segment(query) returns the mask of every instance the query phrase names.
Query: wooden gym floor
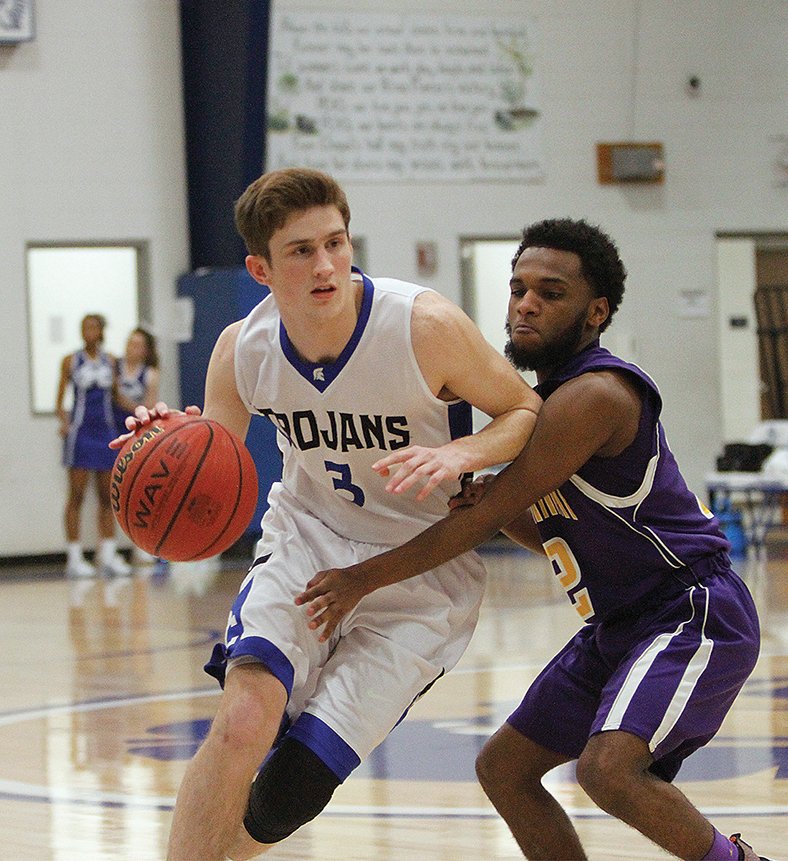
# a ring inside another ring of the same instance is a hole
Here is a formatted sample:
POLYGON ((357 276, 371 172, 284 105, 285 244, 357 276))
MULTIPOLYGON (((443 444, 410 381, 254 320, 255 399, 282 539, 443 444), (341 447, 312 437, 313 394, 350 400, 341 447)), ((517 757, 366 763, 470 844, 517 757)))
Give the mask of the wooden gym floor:
MULTIPOLYGON (((217 569, 210 565, 137 566, 129 579, 66 581, 58 564, 3 564, 0 571, 0 642, 3 664, 3 701, 0 707, 0 858, 22 861, 162 861, 174 797, 187 761, 202 738, 216 707, 218 689, 201 668, 225 624, 226 615, 244 572, 242 560, 217 569)), ((472 763, 485 738, 502 722, 540 667, 576 628, 575 616, 545 563, 500 541, 484 549, 491 580, 478 630, 461 664, 420 701, 387 741, 339 790, 323 815, 264 857, 272 859, 380 861, 486 861, 521 858, 517 846, 476 785, 472 763)), ((768 562, 741 564, 760 609, 764 636, 760 662, 715 741, 688 761, 677 783, 724 833, 738 831, 769 859, 788 859, 788 559, 780 548, 770 548, 768 562)), ((591 859, 663 860, 667 856, 629 828, 600 813, 577 786, 569 766, 548 776, 553 790, 572 814, 591 859)))

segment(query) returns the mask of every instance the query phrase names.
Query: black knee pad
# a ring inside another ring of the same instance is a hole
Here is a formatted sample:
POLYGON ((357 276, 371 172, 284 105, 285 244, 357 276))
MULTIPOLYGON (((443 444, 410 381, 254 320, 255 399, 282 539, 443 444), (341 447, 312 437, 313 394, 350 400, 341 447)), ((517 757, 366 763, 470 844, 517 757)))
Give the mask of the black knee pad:
POLYGON ((320 813, 331 798, 340 780, 314 752, 297 740, 285 738, 269 758, 257 776, 252 786, 244 826, 253 839, 265 845, 281 841, 320 813))

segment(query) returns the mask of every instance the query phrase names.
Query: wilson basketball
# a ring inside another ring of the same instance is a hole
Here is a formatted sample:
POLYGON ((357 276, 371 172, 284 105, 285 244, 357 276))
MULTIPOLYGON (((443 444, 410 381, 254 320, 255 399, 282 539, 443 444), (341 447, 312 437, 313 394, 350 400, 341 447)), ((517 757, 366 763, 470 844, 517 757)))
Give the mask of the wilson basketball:
POLYGON ((215 556, 228 548, 239 539, 248 525, 257 505, 258 483, 255 464, 242 441, 216 421, 178 413, 144 426, 119 451, 111 474, 111 502, 117 522, 134 544, 153 555, 171 561, 192 561, 215 556))

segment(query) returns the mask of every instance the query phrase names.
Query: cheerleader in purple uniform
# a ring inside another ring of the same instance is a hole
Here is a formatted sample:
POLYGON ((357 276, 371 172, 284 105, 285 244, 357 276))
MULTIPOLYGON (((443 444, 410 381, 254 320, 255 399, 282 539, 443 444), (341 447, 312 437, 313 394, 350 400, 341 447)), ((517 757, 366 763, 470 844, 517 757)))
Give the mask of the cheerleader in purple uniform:
POLYGON ((110 479, 115 453, 107 445, 117 435, 113 411, 113 393, 115 386, 115 359, 102 350, 105 322, 100 314, 88 314, 82 319, 81 328, 84 345, 82 349, 63 358, 56 402, 56 410, 60 420, 60 432, 64 439, 63 461, 69 475, 69 491, 64 514, 66 535, 68 540, 66 576, 82 577, 95 575, 95 567, 84 558, 81 541, 81 509, 90 476, 94 475, 98 498, 98 530, 100 541, 97 556, 100 569, 106 574, 129 575, 131 568, 116 551, 115 524, 110 501, 110 479), (64 408, 64 396, 70 383, 73 389, 74 401, 70 414, 64 408))

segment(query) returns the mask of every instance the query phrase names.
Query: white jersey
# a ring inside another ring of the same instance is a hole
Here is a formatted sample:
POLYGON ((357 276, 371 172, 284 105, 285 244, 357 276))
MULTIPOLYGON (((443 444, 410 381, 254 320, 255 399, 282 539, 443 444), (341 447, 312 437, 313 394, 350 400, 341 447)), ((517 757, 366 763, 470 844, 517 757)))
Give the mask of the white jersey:
POLYGON ((235 361, 237 388, 248 409, 275 422, 284 459, 283 478, 271 488, 258 555, 230 612, 224 644, 218 646, 205 670, 220 679, 237 665, 252 661, 264 664, 287 690, 288 736, 308 746, 343 780, 387 735, 422 692, 456 664, 468 644, 476 624, 486 573, 476 553, 467 553, 423 575, 379 589, 361 599, 325 643, 308 627, 309 617, 293 600, 317 570, 353 565, 406 540, 446 513, 448 494, 459 489, 459 482, 417 504, 415 492, 399 495, 385 493, 386 480, 371 469, 371 464, 392 451, 410 445, 439 446, 470 430, 470 408, 463 400, 450 405, 431 394, 418 366, 411 343, 411 316, 415 297, 426 288, 387 278, 372 281, 358 273, 364 284, 362 304, 354 334, 336 363, 315 364, 302 361, 291 346, 273 298, 268 296, 245 320, 237 337, 235 361))
POLYGON ((414 444, 435 448, 471 431, 471 409, 465 401, 444 402, 430 391, 418 366, 411 340, 411 316, 415 297, 428 288, 389 278, 371 279, 358 273, 364 284, 362 304, 354 334, 337 361, 326 365, 301 360, 289 341, 273 297, 268 295, 246 318, 237 338, 235 364, 238 393, 250 412, 268 417, 278 427, 277 439, 284 458, 282 484, 299 503, 339 535, 356 541, 394 545, 404 542, 447 514, 447 500, 460 489, 459 479, 453 486, 444 483, 423 502, 415 502, 418 487, 402 495, 385 492, 386 479, 374 472, 370 465, 394 450, 414 444))

